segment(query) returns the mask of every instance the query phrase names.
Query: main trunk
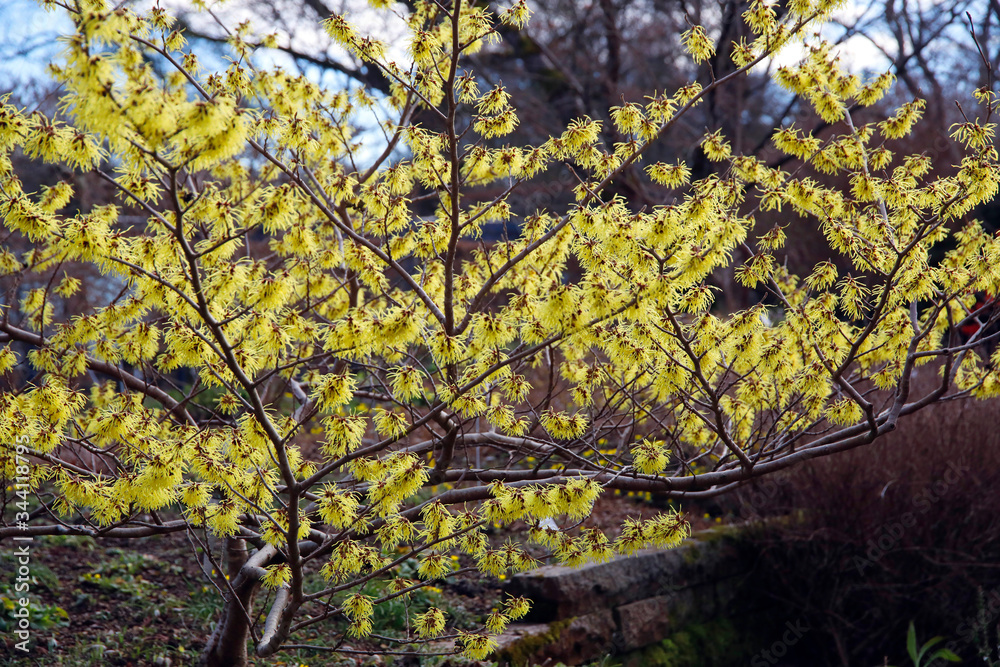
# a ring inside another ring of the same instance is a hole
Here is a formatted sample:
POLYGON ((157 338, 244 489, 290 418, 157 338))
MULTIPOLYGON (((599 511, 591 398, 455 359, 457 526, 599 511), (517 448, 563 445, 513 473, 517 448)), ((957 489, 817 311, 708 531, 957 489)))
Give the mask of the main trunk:
POLYGON ((248 559, 246 543, 240 539, 229 539, 226 544, 227 566, 233 591, 226 593, 222 614, 201 656, 199 663, 202 667, 244 667, 248 665, 247 642, 250 636, 250 626, 248 618, 252 618, 254 598, 259 587, 259 581, 254 577, 248 577, 240 571, 248 559))

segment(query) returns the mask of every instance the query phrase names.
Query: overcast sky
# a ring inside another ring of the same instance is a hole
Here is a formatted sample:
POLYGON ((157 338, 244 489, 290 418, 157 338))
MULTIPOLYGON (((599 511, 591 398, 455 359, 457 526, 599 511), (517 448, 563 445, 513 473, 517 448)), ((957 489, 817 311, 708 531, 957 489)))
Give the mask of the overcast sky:
POLYGON ((9 88, 12 81, 36 79, 45 75, 46 65, 58 56, 61 46, 53 37, 71 29, 71 24, 61 11, 45 12, 32 0, 0 0, 0 74, 3 88, 9 88))

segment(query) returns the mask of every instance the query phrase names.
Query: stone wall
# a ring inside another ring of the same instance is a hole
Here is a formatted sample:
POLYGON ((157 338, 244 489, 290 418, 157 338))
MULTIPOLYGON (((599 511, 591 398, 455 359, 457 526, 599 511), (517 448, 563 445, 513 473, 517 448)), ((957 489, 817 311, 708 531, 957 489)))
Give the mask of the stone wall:
POLYGON ((755 615, 767 609, 767 597, 754 594, 752 583, 753 555, 744 548, 736 529, 722 528, 699 532, 675 550, 645 550, 634 555, 574 568, 551 565, 512 577, 505 589, 509 594, 528 597, 534 604, 524 623, 512 624, 501 638, 497 659, 504 663, 520 666, 559 662, 574 666, 607 655, 625 656, 661 641, 687 626, 720 618, 737 618, 755 615))

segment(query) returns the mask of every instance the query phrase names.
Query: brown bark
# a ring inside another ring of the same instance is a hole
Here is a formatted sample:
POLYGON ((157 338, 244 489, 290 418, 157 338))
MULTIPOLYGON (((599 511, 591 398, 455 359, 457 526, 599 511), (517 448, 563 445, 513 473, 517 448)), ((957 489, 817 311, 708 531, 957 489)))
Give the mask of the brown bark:
POLYGON ((198 664, 204 667, 243 667, 249 664, 248 659, 247 644, 250 634, 249 618, 252 613, 254 599, 260 584, 259 580, 253 573, 241 571, 248 558, 245 540, 229 538, 226 545, 226 557, 232 588, 226 595, 222 614, 201 656, 198 664))

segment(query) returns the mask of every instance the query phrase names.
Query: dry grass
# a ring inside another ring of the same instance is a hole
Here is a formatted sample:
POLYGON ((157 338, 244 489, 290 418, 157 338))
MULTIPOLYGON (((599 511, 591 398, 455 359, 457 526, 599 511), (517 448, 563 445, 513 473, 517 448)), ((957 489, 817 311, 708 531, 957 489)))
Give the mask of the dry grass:
MULTIPOLYGON (((1000 429, 1000 415, 994 402, 957 401, 939 404, 902 420, 897 431, 865 448, 812 462, 789 472, 780 479, 766 480, 725 501, 733 512, 748 518, 790 516, 794 520, 771 522, 756 535, 762 554, 759 573, 766 589, 822 631, 800 657, 818 665, 881 665, 885 656, 900 665, 908 621, 915 618, 921 637, 943 634, 966 660, 977 658, 979 647, 968 631, 968 620, 977 617, 977 591, 1000 590, 1000 429)), ((988 619, 991 634, 997 618, 988 619)))

